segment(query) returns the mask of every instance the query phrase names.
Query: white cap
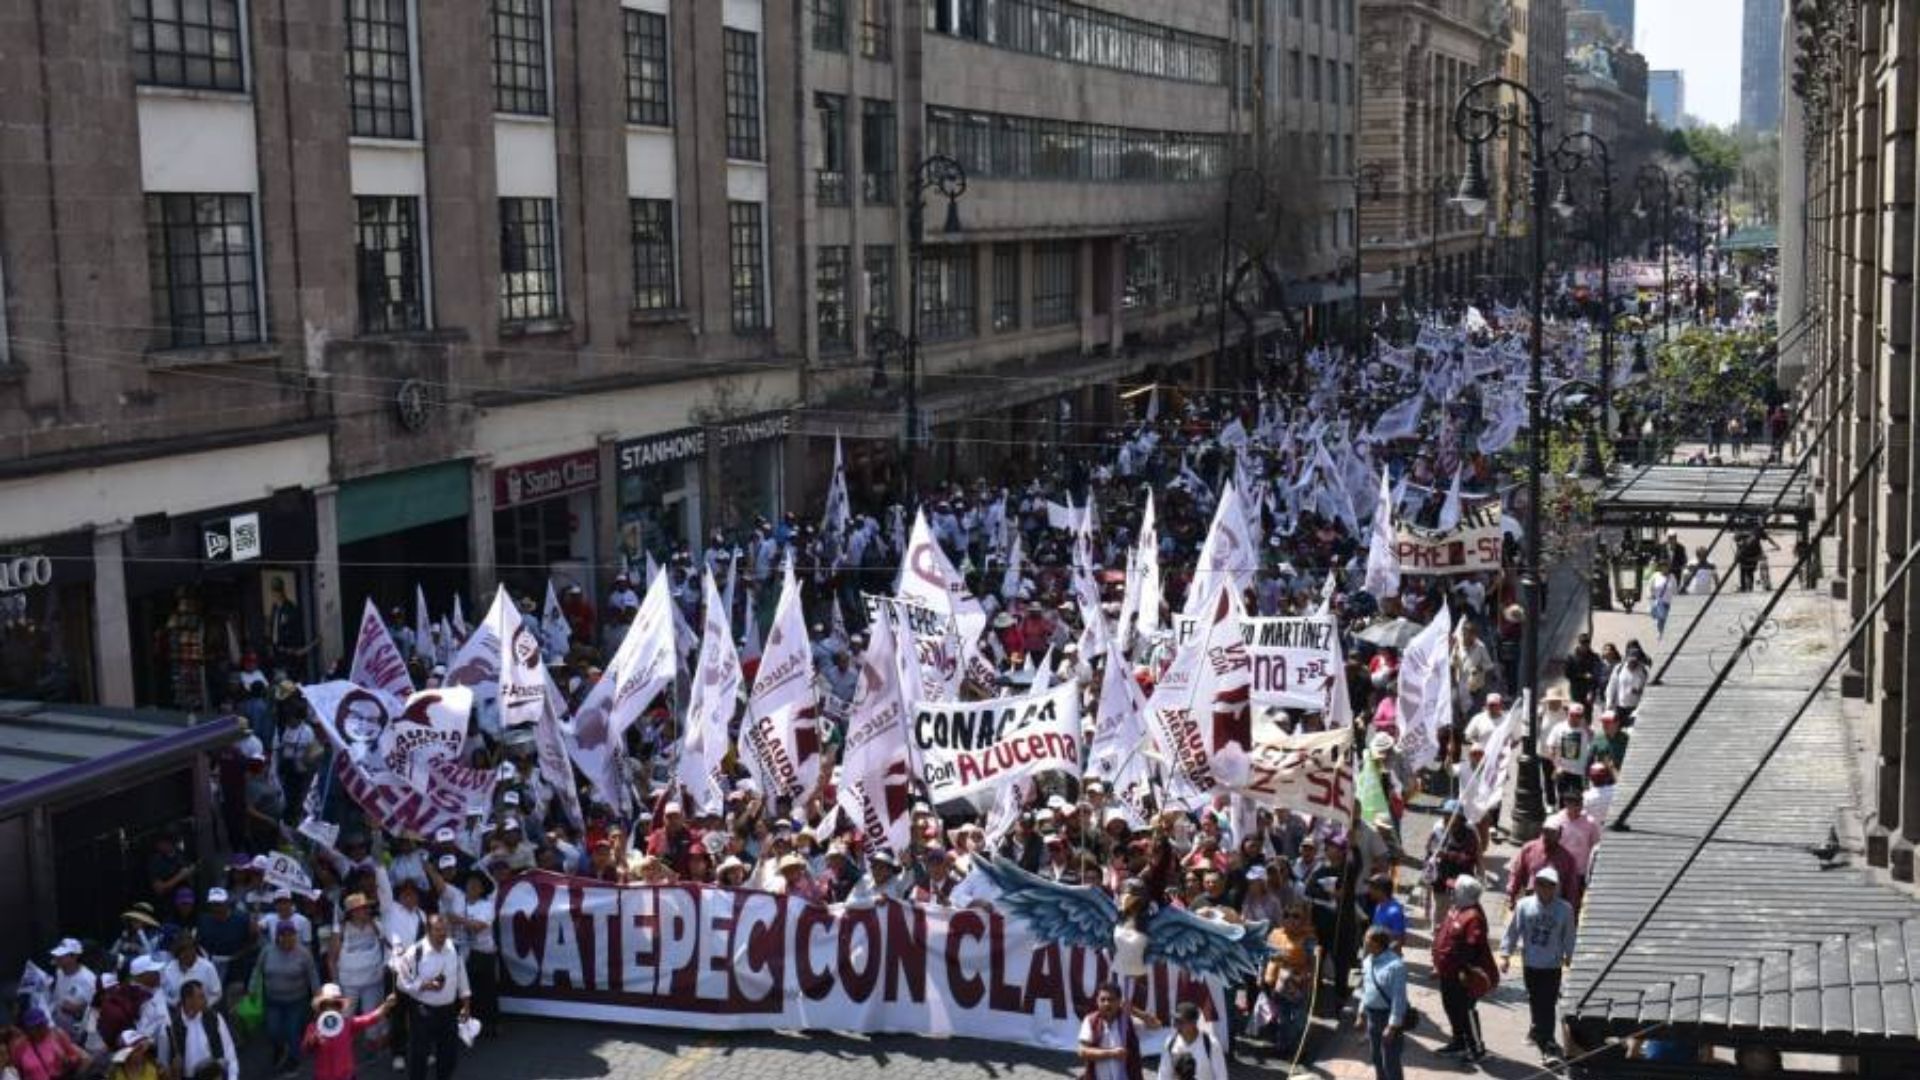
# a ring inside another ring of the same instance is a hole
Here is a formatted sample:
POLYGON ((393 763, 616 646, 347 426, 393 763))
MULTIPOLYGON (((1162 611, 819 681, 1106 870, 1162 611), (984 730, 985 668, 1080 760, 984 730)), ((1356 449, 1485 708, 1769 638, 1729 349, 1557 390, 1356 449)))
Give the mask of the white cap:
POLYGON ((450 827, 441 827, 434 832, 434 843, 450 843, 455 841, 456 837, 455 831, 450 827))
POLYGON ((60 940, 49 954, 54 957, 79 956, 83 953, 82 947, 76 939, 69 938, 60 940))
POLYGON ((458 864, 458 859, 453 854, 446 854, 439 857, 437 864, 438 868, 444 870, 455 868, 458 864))
POLYGON ((510 806, 519 806, 521 801, 518 791, 507 791, 503 798, 503 804, 510 806))
POLYGON ((206 901, 209 905, 224 904, 228 903, 230 898, 228 892, 222 888, 216 887, 209 890, 206 896, 206 901))
POLYGON ((1503 696, 1498 693, 1490 693, 1486 696, 1485 703, 1488 706, 1502 706, 1505 704, 1503 696))
POLYGON ((664 806, 662 810, 662 815, 683 815, 684 811, 682 805, 677 801, 669 801, 664 806))
POLYGON ((1052 810, 1064 810, 1071 809, 1071 805, 1062 796, 1054 795, 1049 798, 1047 804, 1048 808, 1052 810))
POLYGON ((162 970, 160 965, 149 956, 141 955, 134 958, 131 962, 129 970, 130 977, 136 978, 149 974, 157 974, 162 970))
POLYGON ((1545 881, 1557 885, 1559 884, 1559 876, 1556 870, 1551 867, 1546 867, 1541 869, 1535 874, 1534 881, 1537 882, 1545 881))

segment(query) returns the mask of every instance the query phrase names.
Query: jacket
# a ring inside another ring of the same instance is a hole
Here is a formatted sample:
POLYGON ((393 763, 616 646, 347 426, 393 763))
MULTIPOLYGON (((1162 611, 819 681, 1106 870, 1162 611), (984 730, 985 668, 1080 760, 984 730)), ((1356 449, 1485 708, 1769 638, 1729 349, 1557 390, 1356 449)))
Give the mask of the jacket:
POLYGON ((1487 918, 1482 908, 1476 905, 1451 910, 1437 932, 1433 945, 1432 956, 1435 973, 1444 981, 1456 981, 1469 969, 1476 969, 1487 978, 1490 984, 1497 985, 1498 975, 1491 946, 1487 918))

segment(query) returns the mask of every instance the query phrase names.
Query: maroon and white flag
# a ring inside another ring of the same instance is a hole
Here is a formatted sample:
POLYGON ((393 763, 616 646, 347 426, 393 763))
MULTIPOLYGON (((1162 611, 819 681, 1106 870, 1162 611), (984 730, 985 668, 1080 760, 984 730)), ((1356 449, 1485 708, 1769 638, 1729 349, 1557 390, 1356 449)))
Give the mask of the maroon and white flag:
POLYGON ((677 675, 677 655, 667 575, 661 574, 650 585, 633 622, 603 674, 575 713, 569 750, 573 762, 588 779, 598 799, 624 813, 629 803, 624 770, 624 737, 662 691, 671 687, 677 675))
POLYGON ((366 601, 356 640, 348 681, 360 686, 378 690, 403 700, 415 690, 404 657, 401 655, 370 596, 366 601))
POLYGON ((858 682, 846 735, 836 796, 838 807, 860 830, 873 850, 887 849, 902 857, 907 853, 911 820, 911 782, 907 733, 908 711, 896 673, 896 645, 890 618, 882 618, 873 623, 869 644, 860 659, 858 682))
POLYGON ((797 805, 818 785, 821 767, 821 742, 817 726, 817 700, 812 652, 798 587, 790 559, 783 569, 783 585, 749 697, 748 713, 738 738, 741 757, 770 805, 778 798, 797 805))
POLYGON ((704 626, 687 708, 686 733, 675 764, 675 776, 689 800, 701 813, 722 810, 725 794, 721 785, 725 757, 730 745, 729 733, 743 676, 728 621, 728 609, 709 568, 704 575, 704 626))

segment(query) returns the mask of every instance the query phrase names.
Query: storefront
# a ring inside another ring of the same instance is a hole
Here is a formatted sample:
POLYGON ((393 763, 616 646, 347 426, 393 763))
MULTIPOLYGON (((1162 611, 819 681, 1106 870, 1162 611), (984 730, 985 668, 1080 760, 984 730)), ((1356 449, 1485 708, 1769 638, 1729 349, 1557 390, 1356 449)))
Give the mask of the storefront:
POLYGON ((500 467, 494 471, 494 508, 495 563, 498 580, 516 595, 536 597, 544 593, 548 580, 591 585, 596 557, 596 497, 600 479, 600 457, 597 448, 500 467))
POLYGON ((98 700, 94 671, 93 616, 93 543, 91 533, 77 532, 39 540, 0 542, 0 699, 92 704, 98 700))
POLYGON ((262 669, 281 668, 300 681, 317 677, 311 570, 317 547, 313 498, 303 490, 288 488, 266 500, 183 514, 153 514, 136 518, 124 534, 125 572, 136 701, 140 703, 202 714, 217 705, 246 653, 256 654, 262 669))
POLYGON ((663 564, 677 548, 698 549, 701 529, 701 477, 708 437, 704 428, 687 428, 620 442, 616 449, 618 525, 616 539, 617 554, 630 572, 643 573, 648 553, 663 564))
POLYGON ((791 427, 791 413, 781 412, 759 415, 708 427, 711 462, 707 522, 710 529, 723 529, 733 535, 751 526, 757 517, 776 520, 784 508, 784 441, 791 427))
POLYGON ((366 599, 371 597, 383 612, 399 605, 412 622, 416 587, 425 592, 432 618, 449 615, 454 596, 465 596, 465 611, 476 611, 475 598, 467 594, 472 579, 468 521, 471 502, 471 464, 463 460, 369 477, 341 484, 336 505, 344 641, 351 641, 366 599))

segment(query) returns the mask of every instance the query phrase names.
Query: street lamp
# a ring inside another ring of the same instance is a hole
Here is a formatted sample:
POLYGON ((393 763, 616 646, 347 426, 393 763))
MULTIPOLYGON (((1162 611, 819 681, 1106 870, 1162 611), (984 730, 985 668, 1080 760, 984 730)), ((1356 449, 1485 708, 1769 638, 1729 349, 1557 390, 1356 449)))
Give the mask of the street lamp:
POLYGON ((1379 162, 1367 162, 1359 166, 1353 178, 1355 192, 1352 233, 1354 249, 1353 261, 1354 283, 1354 345, 1356 356, 1364 352, 1367 343, 1363 289, 1363 246, 1361 222, 1361 208, 1363 201, 1369 197, 1377 200, 1380 196, 1386 170, 1379 162))
POLYGON ((1672 183, 1684 208, 1690 195, 1693 201, 1692 213, 1694 228, 1694 268, 1692 310, 1695 323, 1701 322, 1700 298, 1704 280, 1705 225, 1705 184, 1697 175, 1688 173, 1677 176, 1672 183))
MULTIPOLYGON (((1610 149, 1602 137, 1581 130, 1564 136, 1552 156, 1552 164, 1563 176, 1560 200, 1556 210, 1567 203, 1567 177, 1591 166, 1597 167, 1600 176, 1601 342, 1599 397, 1601 422, 1606 424, 1610 415, 1614 312, 1611 291, 1612 224, 1613 211, 1612 196, 1613 176, 1610 149), (1582 141, 1589 149, 1577 148, 1582 141)), ((1571 215, 1571 205, 1560 214, 1563 219, 1571 215)))
POLYGON ((1670 340, 1670 317, 1672 301, 1669 257, 1672 239, 1673 182, 1670 173, 1649 162, 1641 168, 1636 177, 1636 203, 1633 211, 1636 217, 1643 220, 1648 216, 1647 194, 1657 185, 1660 197, 1660 212, 1661 260, 1663 289, 1661 306, 1663 342, 1670 340))
POLYGON ((890 326, 871 330, 869 340, 874 359, 871 387, 878 394, 887 387, 886 360, 893 356, 900 356, 903 370, 905 443, 903 453, 903 478, 908 499, 916 496, 916 461, 919 432, 918 401, 918 375, 920 344, 920 287, 928 193, 937 192, 947 200, 942 233, 956 236, 962 229, 957 202, 967 189, 967 174, 958 161, 945 155, 930 155, 916 166, 908 188, 908 219, 911 277, 909 288, 909 331, 904 335, 890 326))
MULTIPOLYGON (((1230 254, 1233 246, 1234 213, 1237 190, 1250 181, 1254 189, 1254 210, 1256 215, 1265 213, 1267 196, 1264 174, 1251 166, 1242 166, 1234 170, 1227 179, 1221 246, 1221 257, 1218 301, 1216 365, 1224 369, 1227 351, 1227 312, 1229 301, 1230 254)), ((1216 379, 1224 381, 1224 373, 1216 370, 1216 379)), ((1253 348, 1253 342, 1248 342, 1249 349, 1253 348)))
POLYGON ((1533 220, 1529 372, 1525 395, 1529 420, 1528 501, 1521 586, 1526 614, 1522 645, 1522 673, 1529 692, 1528 736, 1521 747, 1513 822, 1515 836, 1525 841, 1537 834, 1546 814, 1538 754, 1541 659, 1540 626, 1546 605, 1540 567, 1542 475, 1545 468, 1543 311, 1548 201, 1548 153, 1545 108, 1532 89, 1517 81, 1496 75, 1478 79, 1467 88, 1454 107, 1452 122, 1456 136, 1469 147, 1466 170, 1455 202, 1466 214, 1477 217, 1488 210, 1489 190, 1483 158, 1484 147, 1504 130, 1528 140, 1533 220), (1517 101, 1502 103, 1501 91, 1511 90, 1517 101))

